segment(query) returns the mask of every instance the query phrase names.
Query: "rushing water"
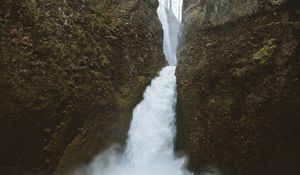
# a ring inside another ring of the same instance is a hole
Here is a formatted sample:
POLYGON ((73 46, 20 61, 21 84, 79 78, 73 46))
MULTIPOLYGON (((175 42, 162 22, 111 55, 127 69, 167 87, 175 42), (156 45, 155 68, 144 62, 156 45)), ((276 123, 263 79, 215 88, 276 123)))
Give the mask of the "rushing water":
POLYGON ((164 67, 156 78, 152 80, 151 85, 147 87, 144 93, 144 98, 136 107, 133 112, 133 116, 128 134, 127 144, 123 154, 117 152, 113 147, 95 158, 91 165, 78 171, 74 174, 101 175, 191 175, 185 168, 185 159, 177 157, 174 152, 174 142, 176 134, 175 117, 176 93, 176 81, 175 72, 177 60, 176 57, 177 44, 181 15, 181 8, 182 0, 159 0, 159 6, 157 12, 162 24, 164 31, 164 53, 169 66, 164 67))
POLYGON ((159 0, 159 6, 157 10, 158 15, 160 20, 162 24, 162 27, 164 31, 164 40, 163 42, 164 52, 167 62, 168 60, 169 65, 176 65, 177 63, 177 56, 176 56, 178 41, 178 36, 180 27, 181 13, 182 4, 182 0, 159 0))

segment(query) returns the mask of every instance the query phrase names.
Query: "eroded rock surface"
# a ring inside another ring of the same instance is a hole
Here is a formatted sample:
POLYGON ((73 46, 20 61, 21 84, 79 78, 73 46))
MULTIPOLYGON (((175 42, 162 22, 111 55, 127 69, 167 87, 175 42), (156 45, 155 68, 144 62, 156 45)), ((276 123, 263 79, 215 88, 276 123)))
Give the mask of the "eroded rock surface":
POLYGON ((288 0, 191 0, 184 3, 184 22, 189 26, 193 25, 197 28, 207 28, 224 24, 230 22, 232 22, 243 17, 250 16, 255 14, 264 10, 273 10, 278 8, 288 0))
POLYGON ((33 0, 16 1, 0 0, 0 7, 0 69, 0 173, 1 174, 50 174, 55 170, 57 174, 64 174, 71 169, 87 162, 100 151, 115 142, 121 143, 125 140, 132 109, 140 99, 145 88, 151 80, 165 63, 162 51, 162 29, 156 13, 158 2, 134 0, 126 1, 98 0, 68 0, 64 1, 58 0, 45 1, 33 0))
POLYGON ((184 26, 182 42, 179 51, 179 60, 177 72, 178 88, 178 137, 177 142, 178 150, 182 150, 188 153, 190 157, 190 168, 195 171, 204 170, 211 166, 218 168, 224 175, 264 175, 299 174, 300 154, 299 147, 300 129, 299 125, 300 121, 300 60, 299 33, 300 25, 299 20, 300 10, 298 1, 262 1, 263 7, 260 6, 260 1, 232 1, 220 0, 218 1, 198 1, 185 1, 184 26))

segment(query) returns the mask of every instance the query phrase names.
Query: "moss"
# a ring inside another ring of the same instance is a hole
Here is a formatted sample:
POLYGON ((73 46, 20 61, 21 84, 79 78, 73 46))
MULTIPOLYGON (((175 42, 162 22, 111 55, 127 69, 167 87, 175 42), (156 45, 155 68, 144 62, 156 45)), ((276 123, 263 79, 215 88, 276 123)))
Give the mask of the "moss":
POLYGON ((138 76, 137 78, 138 82, 141 82, 142 83, 146 81, 146 77, 144 76, 138 76))
MULTIPOLYGON (((277 14, 261 13, 216 27, 210 27, 202 30, 196 27, 201 15, 197 10, 189 9, 186 14, 194 14, 185 19, 185 28, 188 33, 184 33, 179 54, 180 60, 176 71, 178 94, 178 109, 177 117, 178 125, 177 150, 187 152, 190 157, 189 168, 194 171, 200 171, 209 165, 214 165, 225 175, 274 174, 279 175, 287 171, 291 174, 297 174, 299 170, 298 161, 300 156, 296 148, 300 146, 296 141, 299 137, 299 122, 300 97, 299 84, 300 72, 299 51, 298 20, 286 18, 286 14, 295 13, 289 9, 281 9, 277 14)), ((205 6, 206 1, 198 6, 205 6)), ((216 20, 213 18, 206 18, 210 20, 216 20)))
POLYGON ((162 49, 162 33, 157 16, 155 6, 151 6, 152 2, 147 2, 130 0, 126 2, 106 0, 86 1, 63 1, 55 0, 14 2, 10 0, 2 0, 0 8, 0 54, 1 59, 0 66, 0 112, 1 120, 0 129, 4 136, 11 139, 3 146, 5 155, 1 156, 0 161, 5 162, 12 157, 17 157, 7 166, 40 166, 51 174, 59 163, 59 170, 63 170, 65 165, 71 165, 72 161, 85 163, 89 160, 108 143, 124 141, 130 120, 132 107, 141 99, 144 88, 164 63, 162 49), (37 151, 31 160, 28 144, 37 151), (22 154, 14 150, 8 145, 15 145, 22 154), (32 121, 36 123, 33 128, 26 124, 32 121), (16 132, 21 133, 18 137, 12 134, 16 132), (141 25, 145 29, 140 31, 141 25), (98 134, 101 129, 101 138, 98 134), (86 132, 83 137, 82 131, 86 132), (10 132, 3 132, 9 129, 10 132), (81 145, 85 149, 80 149, 81 145))
POLYGON ((264 45, 260 50, 253 54, 252 58, 256 61, 261 65, 265 65, 267 64, 269 60, 268 59, 272 57, 272 56, 276 50, 277 46, 276 43, 276 39, 271 39, 264 42, 266 43, 264 45))
POLYGON ((108 58, 104 56, 103 56, 101 61, 101 65, 104 66, 109 66, 110 64, 110 62, 108 58))
POLYGON ((249 74, 250 71, 251 73, 251 67, 249 66, 245 66, 241 68, 234 68, 230 70, 230 71, 232 75, 232 76, 237 77, 243 77, 249 74))

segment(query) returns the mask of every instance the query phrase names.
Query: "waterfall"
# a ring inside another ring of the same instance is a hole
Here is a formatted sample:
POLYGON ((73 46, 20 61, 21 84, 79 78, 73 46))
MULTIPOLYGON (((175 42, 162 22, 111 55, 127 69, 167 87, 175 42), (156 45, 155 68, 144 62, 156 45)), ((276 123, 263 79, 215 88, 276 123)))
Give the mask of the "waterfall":
POLYGON ((144 94, 144 100, 134 109, 133 118, 129 132, 128 144, 127 145, 123 161, 127 163, 131 168, 131 174, 138 175, 184 175, 188 173, 184 169, 185 160, 177 158, 174 154, 174 141, 176 133, 175 124, 176 85, 175 66, 166 66, 159 74, 159 76, 154 79, 151 84, 146 90, 144 94))
POLYGON ((171 1, 165 0, 159 0, 159 5, 157 12, 164 31, 164 54, 169 65, 163 68, 157 77, 153 79, 150 86, 148 86, 144 93, 143 99, 134 109, 125 150, 123 154, 118 153, 113 147, 96 157, 90 166, 75 172, 79 175, 85 174, 90 175, 192 175, 185 168, 185 158, 178 158, 174 152, 174 143, 176 134, 175 117, 176 93, 176 81, 175 72, 177 60, 176 55, 181 14, 177 8, 181 8, 182 0, 175 0, 171 1), (167 4, 172 2, 172 6, 167 4))
POLYGON ((175 0, 171 1, 165 0, 159 0, 159 6, 157 10, 158 15, 161 22, 162 23, 162 27, 164 31, 164 39, 163 44, 164 54, 169 65, 176 65, 177 63, 177 56, 176 56, 178 41, 178 33, 179 35, 181 16, 182 0, 175 0), (171 3, 173 5, 168 5, 171 3))

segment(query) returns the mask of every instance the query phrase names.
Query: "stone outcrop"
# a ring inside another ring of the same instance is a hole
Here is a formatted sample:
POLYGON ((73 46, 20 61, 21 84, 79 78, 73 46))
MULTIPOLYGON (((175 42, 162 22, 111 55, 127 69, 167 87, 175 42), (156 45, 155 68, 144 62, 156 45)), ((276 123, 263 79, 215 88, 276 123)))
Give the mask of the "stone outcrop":
POLYGON ((190 169, 196 171, 215 171, 213 167, 218 168, 223 175, 264 175, 299 174, 300 155, 299 148, 300 129, 299 125, 300 121, 300 46, 299 32, 300 26, 300 6, 298 1, 249 1, 205 0, 195 1, 185 1, 182 41, 179 50, 179 60, 177 72, 178 88, 178 130, 177 149, 187 152, 190 158, 190 169))
POLYGON ((132 110, 141 98, 144 90, 151 80, 165 63, 162 51, 162 43, 163 33, 156 12, 158 4, 155 0, 148 1, 132 0, 126 1, 100 0, 48 0, 44 1, 34 0, 15 1, 1 0, 0 13, 0 68, 0 174, 52 174, 55 170, 56 174, 64 174, 68 171, 82 164, 86 163, 98 153, 113 143, 123 143, 125 139, 130 120, 132 110))
POLYGON ((187 1, 184 5, 184 23, 188 26, 192 25, 197 28, 207 28, 224 24, 230 22, 232 22, 243 17, 251 16, 264 10, 273 10, 278 8, 286 2, 286 0, 227 0, 193 0, 187 1))

